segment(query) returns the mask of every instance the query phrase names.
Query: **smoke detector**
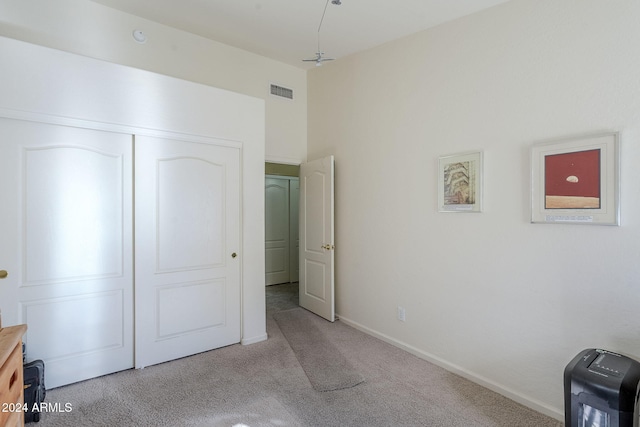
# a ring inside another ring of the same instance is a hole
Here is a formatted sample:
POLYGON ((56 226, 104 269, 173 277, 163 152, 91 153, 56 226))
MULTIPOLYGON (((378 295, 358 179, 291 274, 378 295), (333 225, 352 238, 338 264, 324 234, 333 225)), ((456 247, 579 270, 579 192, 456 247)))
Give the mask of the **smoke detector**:
POLYGON ((134 30, 132 34, 133 37, 136 42, 142 44, 146 43, 147 39, 146 35, 145 34, 142 30, 134 30))

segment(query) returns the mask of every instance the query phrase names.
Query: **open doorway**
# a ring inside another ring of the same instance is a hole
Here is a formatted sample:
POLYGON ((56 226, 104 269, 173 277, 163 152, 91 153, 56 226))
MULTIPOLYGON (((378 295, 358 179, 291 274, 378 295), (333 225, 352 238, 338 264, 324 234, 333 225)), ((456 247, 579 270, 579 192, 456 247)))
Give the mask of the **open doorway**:
POLYGON ((299 165, 294 165, 271 163, 265 163, 265 279, 267 306, 267 312, 271 307, 277 310, 298 307, 299 255, 299 165))

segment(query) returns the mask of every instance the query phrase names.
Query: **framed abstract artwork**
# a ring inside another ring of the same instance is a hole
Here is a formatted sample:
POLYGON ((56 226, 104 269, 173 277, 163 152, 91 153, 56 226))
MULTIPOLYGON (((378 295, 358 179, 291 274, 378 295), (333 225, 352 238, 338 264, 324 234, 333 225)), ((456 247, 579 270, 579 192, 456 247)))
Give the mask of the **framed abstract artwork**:
POLYGON ((483 156, 482 151, 443 156, 439 157, 438 178, 438 210, 442 212, 482 212, 482 164, 483 156))
POLYGON ((619 225, 619 132, 605 133, 535 144, 531 151, 531 223, 562 223, 612 225, 619 225))

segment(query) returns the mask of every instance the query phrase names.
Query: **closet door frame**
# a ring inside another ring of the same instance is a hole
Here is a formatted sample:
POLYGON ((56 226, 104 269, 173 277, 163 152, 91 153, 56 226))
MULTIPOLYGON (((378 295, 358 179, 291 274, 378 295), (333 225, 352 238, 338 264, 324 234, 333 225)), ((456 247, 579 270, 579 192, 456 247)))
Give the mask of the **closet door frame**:
POLYGON ((264 282, 264 194, 265 128, 265 100, 203 84, 37 45, 0 36, 0 55, 3 59, 3 65, 0 69, 0 80, 12 83, 0 86, 0 113, 9 118, 66 124, 103 130, 154 136, 173 134, 179 139, 186 135, 194 135, 222 140, 240 145, 241 170, 242 252, 238 253, 241 258, 242 344, 256 343, 267 339, 264 282))
MULTIPOLYGON (((50 125, 127 135, 131 135, 130 158, 135 153, 135 137, 144 136, 211 145, 214 140, 216 146, 238 149, 241 161, 243 143, 236 141, 209 138, 201 136, 111 124, 45 114, 12 110, 0 107, 0 118, 38 124, 50 125)), ((117 368, 113 368, 108 372, 97 368, 73 374, 61 376, 49 369, 49 375, 54 374, 55 380, 50 381, 52 387, 56 387, 125 369, 136 367, 141 368, 149 363, 137 366, 134 362, 139 337, 133 335, 136 328, 134 314, 134 308, 137 304, 135 297, 135 279, 132 269, 128 268, 123 279, 129 283, 124 293, 130 295, 132 301, 124 304, 123 321, 129 330, 124 332, 133 342, 124 343, 128 354, 125 358, 131 362, 124 364, 120 363, 117 368)), ((121 237, 131 247, 126 251, 130 259, 124 261, 130 264, 134 264, 133 254, 135 250, 134 240, 135 224, 121 237)), ((132 177, 127 193, 131 196, 126 205, 130 207, 123 215, 128 216, 129 223, 133 223, 134 212, 133 197, 135 182, 132 177)), ((237 220, 240 235, 243 229, 242 184, 242 170, 240 166, 239 190, 238 197, 240 201, 240 214, 237 220)), ((3 324, 8 325, 20 323, 22 318, 20 315, 11 316, 6 312, 3 324)), ((238 319, 233 322, 240 326, 242 318, 244 301, 240 298, 236 313, 238 319)), ((241 255, 244 253, 242 238, 237 242, 238 248, 235 252, 241 255)), ((243 294, 243 282, 241 272, 238 279, 239 295, 243 294)), ((123 172, 133 177, 134 171, 133 164, 129 162, 128 166, 130 170, 123 172)), ((242 331, 238 326, 237 338, 233 342, 242 342, 242 331)), ((27 352, 28 359, 40 358, 37 354, 27 352)), ((244 344, 261 341, 259 338, 244 344)), ((25 339, 28 343, 28 331, 25 339)))

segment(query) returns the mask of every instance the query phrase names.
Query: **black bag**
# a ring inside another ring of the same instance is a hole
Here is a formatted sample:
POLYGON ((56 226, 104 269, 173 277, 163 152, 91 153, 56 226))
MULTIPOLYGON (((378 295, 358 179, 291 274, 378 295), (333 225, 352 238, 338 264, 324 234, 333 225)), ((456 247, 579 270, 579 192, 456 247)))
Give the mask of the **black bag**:
POLYGON ((24 403, 27 409, 24 413, 25 419, 25 423, 30 422, 38 422, 40 419, 40 404, 45 400, 46 390, 44 380, 44 362, 41 360, 35 360, 29 363, 23 365, 24 384, 24 403))

